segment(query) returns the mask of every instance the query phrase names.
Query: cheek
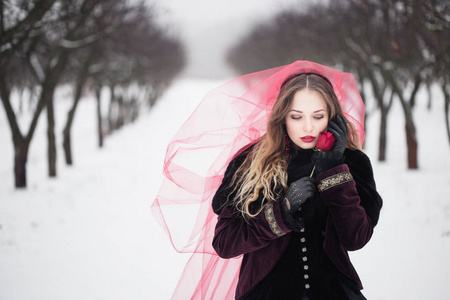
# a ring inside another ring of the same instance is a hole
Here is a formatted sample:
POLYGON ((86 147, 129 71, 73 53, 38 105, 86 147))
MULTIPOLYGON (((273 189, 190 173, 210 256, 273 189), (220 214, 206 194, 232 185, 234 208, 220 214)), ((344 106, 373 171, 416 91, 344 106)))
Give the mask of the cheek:
POLYGON ((291 126, 294 124, 287 122, 286 124, 286 128, 287 134, 292 141, 294 141, 296 140, 296 136, 298 136, 298 133, 296 131, 295 126, 291 126))
POLYGON ((292 137, 293 133, 294 135, 296 131, 298 126, 296 126, 295 121, 294 123, 291 119, 287 119, 285 123, 286 125, 286 129, 289 136, 292 137))
POLYGON ((327 130, 328 124, 328 118, 324 120, 321 120, 320 125, 319 123, 317 127, 321 133, 322 132, 323 132, 327 130))

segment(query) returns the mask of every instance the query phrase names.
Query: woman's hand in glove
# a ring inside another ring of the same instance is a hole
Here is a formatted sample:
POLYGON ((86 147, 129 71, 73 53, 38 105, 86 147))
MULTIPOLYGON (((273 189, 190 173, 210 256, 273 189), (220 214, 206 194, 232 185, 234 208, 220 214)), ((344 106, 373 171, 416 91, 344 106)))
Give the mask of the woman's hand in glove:
POLYGON ((289 212, 289 213, 294 214, 306 200, 313 196, 317 186, 314 185, 314 179, 310 177, 304 177, 292 183, 289 187, 285 195, 284 204, 289 212))
POLYGON ((344 163, 344 156, 343 154, 345 150, 348 133, 348 130, 346 122, 344 118, 338 115, 334 119, 329 122, 328 127, 328 131, 332 133, 335 138, 335 142, 333 148, 329 151, 317 151, 313 154, 311 159, 315 166, 316 173, 319 173, 344 163))
POLYGON ((287 227, 295 231, 300 231, 303 227, 303 222, 299 219, 295 219, 294 215, 300 208, 302 204, 306 202, 309 198, 313 197, 315 192, 317 189, 314 183, 314 179, 310 177, 303 177, 290 185, 281 203, 281 209, 283 220, 287 227))

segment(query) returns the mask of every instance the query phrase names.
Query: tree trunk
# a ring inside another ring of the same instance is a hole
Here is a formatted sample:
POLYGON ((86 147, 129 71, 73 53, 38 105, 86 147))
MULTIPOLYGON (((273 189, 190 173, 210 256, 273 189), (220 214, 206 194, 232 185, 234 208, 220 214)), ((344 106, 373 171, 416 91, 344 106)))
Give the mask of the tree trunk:
POLYGON ((131 111, 131 122, 134 123, 138 117, 139 113, 139 100, 138 102, 137 98, 132 98, 131 105, 130 103, 131 111))
POLYGON ((67 63, 69 57, 70 51, 66 49, 61 49, 59 54, 54 58, 57 62, 54 66, 47 68, 45 75, 45 80, 42 86, 42 92, 41 96, 44 99, 47 106, 47 113, 48 129, 47 133, 48 139, 48 171, 49 177, 56 177, 56 161, 57 155, 56 144, 55 129, 54 106, 54 94, 59 80, 64 70, 67 63))
POLYGON ((432 107, 432 97, 431 84, 429 83, 426 84, 427 94, 427 98, 428 96, 427 103, 427 109, 430 111, 432 107))
POLYGON ((97 104, 97 127, 98 139, 99 147, 102 148, 103 146, 103 142, 104 138, 102 125, 101 106, 101 87, 96 87, 95 89, 97 104))
POLYGON ((68 113, 66 124, 63 131, 63 147, 65 156, 65 160, 67 165, 73 165, 73 158, 71 148, 71 130, 76 110, 78 106, 79 100, 81 99, 82 91, 88 76, 88 70, 93 58, 93 53, 91 52, 86 60, 80 73, 78 77, 75 85, 75 89, 73 105, 68 113))
POLYGON ((48 142, 48 173, 49 177, 56 177, 56 148, 55 125, 54 113, 53 98, 53 92, 51 96, 49 95, 46 102, 47 104, 47 116, 48 128, 47 132, 48 142))
POLYGON ((414 87, 409 98, 410 105, 405 107, 408 108, 406 122, 406 129, 408 152, 408 169, 419 169, 418 162, 418 144, 416 136, 416 131, 414 122, 413 118, 412 109, 414 106, 416 101, 416 97, 422 81, 420 74, 418 74, 414 80, 414 87))
MULTIPOLYGON (((387 137, 387 120, 388 114, 392 105, 394 96, 394 92, 391 92, 389 102, 386 106, 383 99, 379 99, 380 109, 380 123, 379 144, 379 153, 378 160, 381 161, 385 161, 386 159, 387 137)), ((384 94, 384 90, 383 93, 381 94, 384 94)))
POLYGON ((379 144, 378 161, 384 161, 386 160, 386 156, 387 136, 387 114, 388 110, 383 107, 380 107, 380 127, 379 140, 379 144))
POLYGON ((108 134, 111 134, 116 128, 117 130, 117 125, 115 121, 113 121, 113 111, 116 104, 115 87, 115 86, 111 84, 109 87, 110 89, 110 99, 108 111, 108 134))
POLYGON ((408 154, 408 168, 411 169, 418 169, 418 162, 417 155, 418 157, 417 148, 418 148, 416 136, 416 132, 414 124, 411 118, 406 121, 406 127, 405 125, 407 142, 408 154))
POLYGON ((405 118, 405 130, 407 145, 407 155, 408 169, 418 169, 418 145, 416 135, 416 130, 413 118, 411 103, 415 103, 415 97, 420 86, 423 81, 419 75, 415 77, 414 82, 414 88, 407 102, 404 95, 397 82, 394 78, 392 73, 384 72, 383 76, 389 81, 394 92, 398 97, 401 103, 403 110, 405 118))
POLYGON ((449 114, 450 106, 450 93, 447 89, 446 81, 445 81, 442 87, 442 89, 444 96, 445 103, 444 106, 445 120, 448 138, 449 144, 450 142, 450 118, 449 114))
POLYGON ((69 127, 68 129, 66 124, 66 128, 63 131, 63 146, 65 157, 66 164, 70 166, 71 165, 73 165, 72 153, 71 148, 71 131, 69 127))
POLYGON ((386 91, 386 84, 378 82, 377 77, 374 70, 372 70, 366 73, 371 84, 373 94, 377 102, 378 106, 380 110, 380 127, 379 136, 378 161, 385 161, 386 159, 387 133, 387 118, 392 102, 394 93, 392 93, 388 104, 385 104, 384 96, 386 91))
MULTIPOLYGON (((25 188, 27 183, 26 176, 26 166, 29 146, 35 131, 39 117, 45 105, 43 98, 40 98, 36 106, 32 121, 31 121, 27 136, 25 138, 21 132, 17 122, 16 116, 11 104, 10 91, 5 77, 1 77, 0 82, 0 97, 4 106, 12 135, 14 147, 14 164, 15 186, 17 188, 25 188)), ((0 69, 0 74, 5 74, 1 71, 0 69)))
POLYGON ((14 162, 15 183, 15 187, 18 188, 25 188, 27 185, 26 170, 26 166, 29 146, 29 142, 25 141, 22 142, 20 146, 15 149, 14 162))
POLYGON ((413 116, 411 106, 404 100, 403 94, 396 92, 401 102, 404 111, 405 121, 405 130, 407 145, 407 155, 408 169, 418 169, 418 145, 416 135, 416 130, 415 125, 413 120, 413 116))
POLYGON ((116 121, 116 129, 122 128, 124 126, 125 122, 124 117, 125 119, 125 104, 124 100, 123 95, 120 95, 117 100, 118 106, 118 113, 116 121))

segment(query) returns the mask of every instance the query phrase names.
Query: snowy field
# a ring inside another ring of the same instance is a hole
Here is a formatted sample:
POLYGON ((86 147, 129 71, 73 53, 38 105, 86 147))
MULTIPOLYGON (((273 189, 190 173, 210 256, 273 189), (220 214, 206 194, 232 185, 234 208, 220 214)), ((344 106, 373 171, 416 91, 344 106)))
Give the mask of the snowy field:
MULTIPOLYGON (((0 178, 0 300, 68 300, 169 299, 189 255, 177 253, 172 247, 168 238, 152 217, 150 206, 162 181, 162 165, 166 146, 173 135, 207 92, 225 81, 179 79, 165 94, 152 111, 141 115, 137 122, 122 129, 107 138, 104 149, 98 149, 95 131, 95 101, 87 96, 80 104, 73 130, 74 167, 65 167, 61 144, 61 128, 65 121, 70 100, 68 90, 61 89, 57 100, 58 178, 52 179, 47 178, 45 111, 41 117, 38 129, 31 145, 28 166, 28 189, 18 191, 14 189, 12 140, 3 107, 0 114, 0 178)), ((376 162, 377 152, 378 114, 369 117, 365 151, 372 160, 379 191, 385 201, 381 217, 371 242, 363 249, 350 255, 365 287, 363 292, 369 300, 413 299, 450 300, 450 150, 445 131, 442 95, 435 89, 432 111, 426 110, 426 97, 420 100, 414 114, 418 128, 420 170, 407 171, 403 116, 399 104, 395 104, 389 118, 389 134, 387 163, 376 162)), ((21 121, 26 123, 26 113, 21 121)))

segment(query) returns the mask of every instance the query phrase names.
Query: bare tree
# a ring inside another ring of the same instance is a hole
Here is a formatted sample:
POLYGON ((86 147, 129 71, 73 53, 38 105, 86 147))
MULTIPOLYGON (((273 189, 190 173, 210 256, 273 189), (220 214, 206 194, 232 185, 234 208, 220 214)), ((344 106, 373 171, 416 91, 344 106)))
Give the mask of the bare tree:
POLYGON ((419 34, 420 41, 424 46, 427 52, 427 57, 431 64, 431 70, 430 75, 431 79, 440 85, 444 98, 444 110, 447 134, 450 144, 450 74, 449 72, 450 66, 450 6, 447 0, 439 0, 425 1, 413 0, 414 16, 417 24, 416 29, 419 34))
POLYGON ((121 29, 131 9, 121 1, 99 1, 96 11, 92 11, 85 16, 88 18, 85 23, 83 30, 96 36, 88 43, 84 43, 82 47, 79 47, 71 58, 71 63, 68 67, 68 71, 66 75, 74 84, 74 97, 72 106, 68 113, 66 123, 63 132, 63 145, 66 164, 73 165, 73 160, 71 135, 71 131, 77 107, 86 83, 90 77, 96 76, 99 72, 95 67, 103 60, 102 52, 104 48, 103 45, 108 43, 114 35, 120 34, 121 29))
MULTIPOLYGON (((120 30, 104 43, 101 47, 102 59, 97 63, 96 68, 99 72, 93 77, 98 88, 96 95, 100 97, 101 86, 107 86, 110 92, 110 96, 107 120, 105 123, 100 111, 96 114, 103 120, 98 120, 99 128, 108 123, 107 133, 111 133, 125 124, 135 119, 142 104, 136 95, 130 92, 136 84, 141 89, 146 91, 147 98, 146 102, 150 107, 184 66, 185 58, 183 46, 177 39, 167 35, 162 28, 155 25, 151 10, 138 6, 122 23, 120 30)), ((103 137, 104 131, 99 129, 99 140, 103 137)), ((101 104, 98 98, 99 110, 101 104)))
MULTIPOLYGON (((241 42, 231 49, 228 55, 229 63, 242 73, 256 70, 301 59, 308 59, 332 65, 343 66, 354 73, 365 97, 364 83, 369 82, 381 113, 379 145, 379 160, 385 160, 387 139, 387 116, 394 99, 398 99, 402 106, 405 119, 405 131, 408 153, 408 168, 418 169, 416 129, 412 112, 418 91, 422 84, 430 82, 430 69, 432 64, 425 51, 420 36, 424 26, 417 22, 418 6, 422 2, 417 0, 378 0, 368 1, 346 0, 337 0, 324 4, 313 4, 304 11, 284 11, 268 23, 259 25, 241 42)), ((446 20, 441 14, 439 19, 446 20)), ((432 15, 437 16, 435 11, 432 15)))
MULTIPOLYGON (((91 47, 82 53, 78 53, 77 58, 75 61, 80 64, 78 66, 78 75, 74 78, 73 91, 73 102, 71 107, 68 113, 66 122, 63 131, 63 147, 65 156, 65 160, 67 165, 73 165, 73 157, 71 143, 71 131, 76 111, 80 100, 82 96, 82 93, 89 76, 89 69, 93 61, 95 47, 91 47)), ((76 68, 73 66, 72 70, 76 68)))
MULTIPOLYGON (((91 0, 71 0, 67 1, 53 0, 0 2, 1 15, 0 30, 0 96, 6 112, 13 137, 15 153, 15 187, 26 187, 26 165, 29 147, 39 117, 45 106, 47 108, 48 140, 48 167, 50 176, 56 176, 56 144, 53 94, 58 84, 63 80, 71 80, 75 82, 74 104, 69 112, 64 134, 64 145, 67 161, 72 162, 70 130, 81 93, 88 79, 91 78, 98 96, 101 88, 105 83, 124 86, 123 90, 133 82, 141 78, 148 78, 139 82, 152 82, 150 78, 159 77, 165 86, 185 63, 181 44, 176 40, 166 37, 151 21, 143 3, 129 4, 125 1, 91 0), (12 87, 23 86, 29 82, 38 87, 39 94, 28 133, 24 136, 20 131, 10 97, 12 87), (147 51, 147 57, 138 51, 130 51, 131 45, 140 44, 140 38, 149 38, 156 46, 157 52, 147 51), (142 27, 141 33, 147 31, 147 35, 143 36, 133 35, 134 39, 121 38, 136 29, 142 27), (171 70, 167 73, 157 68, 159 61, 167 61, 164 70, 171 70), (170 62, 166 58, 168 53, 175 55, 170 62), (175 52, 164 48, 168 45, 175 47, 175 52), (69 65, 73 74, 64 73, 69 65), (161 71, 162 76, 153 75, 161 71), (124 46, 122 42, 131 42, 124 46), (27 75, 21 77, 20 72, 27 75), (121 51, 114 50, 122 47, 121 51)), ((134 96, 122 107, 131 111, 129 119, 134 119, 137 114, 137 102, 134 96)))
POLYGON ((5 109, 12 135, 14 147, 14 163, 15 185, 18 188, 26 186, 26 166, 29 147, 34 134, 39 117, 46 103, 46 99, 48 92, 47 87, 52 85, 53 78, 46 78, 43 82, 43 90, 34 111, 27 134, 23 134, 20 129, 17 120, 11 101, 10 94, 14 84, 8 74, 13 73, 14 67, 12 63, 17 62, 19 56, 25 54, 29 48, 33 47, 29 42, 30 37, 32 37, 41 30, 41 20, 48 12, 56 0, 43 0, 38 4, 32 5, 27 3, 27 1, 20 2, 20 8, 4 2, 0 2, 1 15, 0 30, 0 75, 0 96, 5 109))

